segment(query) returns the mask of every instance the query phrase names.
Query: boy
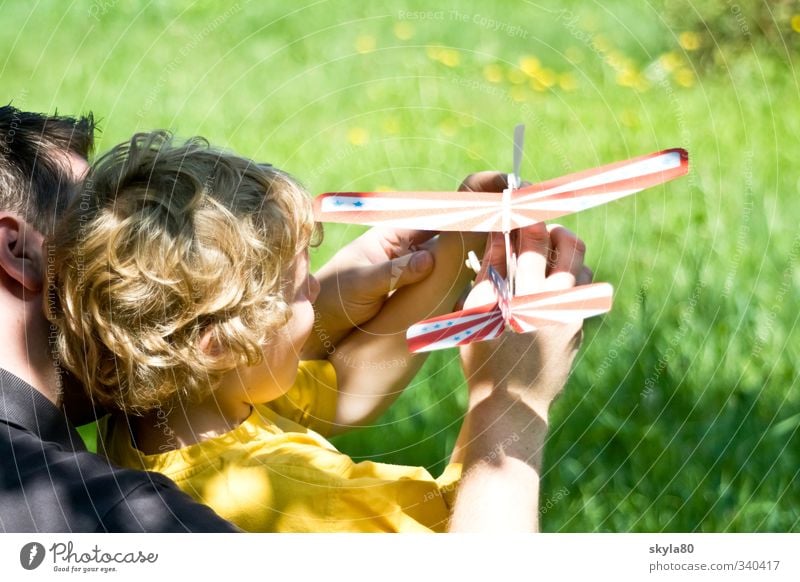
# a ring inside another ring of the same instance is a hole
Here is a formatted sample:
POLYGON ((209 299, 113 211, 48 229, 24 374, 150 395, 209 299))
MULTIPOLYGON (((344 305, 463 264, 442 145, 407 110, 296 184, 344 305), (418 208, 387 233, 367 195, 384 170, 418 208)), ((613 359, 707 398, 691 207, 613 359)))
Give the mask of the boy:
POLYGON ((200 139, 174 146, 168 133, 139 134, 105 156, 95 165, 65 227, 56 237, 58 303, 53 315, 64 333, 58 342, 65 364, 79 375, 94 398, 129 415, 117 415, 106 425, 104 443, 109 456, 129 466, 160 471, 174 479, 182 489, 247 531, 442 531, 451 517, 453 484, 461 469, 456 462, 436 481, 423 468, 353 462, 320 436, 372 415, 391 399, 391 391, 361 391, 368 382, 390 385, 413 368, 400 365, 388 375, 347 363, 409 357, 400 331, 419 318, 449 311, 468 277, 463 261, 466 251, 480 245, 480 236, 472 235, 465 248, 460 234, 441 235, 434 246, 435 272, 421 284, 394 294, 391 308, 339 343, 334 361, 299 362, 299 354, 313 326, 312 303, 319 288, 308 272, 307 248, 314 234, 309 200, 293 180, 278 170, 208 148, 200 139))

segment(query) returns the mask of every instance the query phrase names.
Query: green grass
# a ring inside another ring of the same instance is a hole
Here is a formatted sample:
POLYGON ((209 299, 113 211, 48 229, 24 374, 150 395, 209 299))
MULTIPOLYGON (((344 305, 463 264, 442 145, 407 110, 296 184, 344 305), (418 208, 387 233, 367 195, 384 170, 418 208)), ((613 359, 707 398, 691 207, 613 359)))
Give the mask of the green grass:
MULTIPOLYGON (((203 134, 213 142, 271 162, 297 175, 313 191, 378 187, 448 189, 473 170, 510 168, 511 128, 520 121, 529 126, 523 177, 533 181, 667 147, 682 146, 691 151, 691 176, 562 221, 585 239, 596 278, 616 286, 614 312, 587 324, 585 342, 565 394, 553 407, 542 502, 567 489, 541 518, 546 531, 795 531, 800 529, 800 422, 798 302, 800 239, 798 228, 798 83, 790 48, 798 43, 787 19, 775 22, 780 40, 761 40, 753 22, 750 36, 714 49, 714 30, 699 26, 701 50, 690 54, 680 47, 682 29, 643 3, 567 3, 577 20, 553 3, 445 2, 427 19, 410 20, 408 12, 427 9, 428 2, 407 2, 403 11, 385 1, 360 8, 341 2, 318 2, 290 9, 281 3, 240 2, 218 13, 210 0, 181 8, 128 1, 62 4, 53 0, 36 3, 0 1, 0 85, 3 99, 33 111, 94 112, 101 121, 100 152, 137 131, 167 126, 182 135, 203 134), (670 70, 658 81, 659 62, 670 70)), ((455 352, 436 353, 399 401, 375 426, 340 437, 336 444, 354 456, 442 469, 456 434, 466 395, 455 352)), ((314 258, 317 265, 358 230, 336 225, 327 228, 327 241, 314 258)), ((701 23, 705 3, 693 2, 685 8, 701 23)))

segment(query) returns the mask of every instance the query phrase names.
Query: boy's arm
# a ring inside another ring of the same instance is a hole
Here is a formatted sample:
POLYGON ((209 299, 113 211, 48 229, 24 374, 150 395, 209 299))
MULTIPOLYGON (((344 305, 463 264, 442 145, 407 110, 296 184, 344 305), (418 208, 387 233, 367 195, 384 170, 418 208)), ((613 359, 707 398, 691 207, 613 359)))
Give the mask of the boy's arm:
MULTIPOLYGON (((434 258, 433 272, 424 281, 396 290, 375 317, 354 331, 339 343, 328 358, 335 367, 339 389, 336 424, 339 429, 366 424, 381 414, 400 394, 424 363, 427 354, 409 354, 404 332, 413 324, 423 319, 451 312, 474 274, 465 264, 469 250, 482 253, 486 238, 486 233, 451 233, 441 234, 429 244, 434 258)), ((506 184, 506 176, 497 172, 481 172, 467 177, 460 187, 460 191, 502 191, 506 184)))
MULTIPOLYGON (((451 518, 450 531, 538 531, 538 500, 543 448, 547 434, 549 405, 564 387, 581 340, 581 323, 546 327, 534 333, 518 334, 508 333, 493 341, 475 343, 461 348, 462 363, 470 390, 469 407, 452 460, 463 462, 463 472, 451 518)), ((591 282, 591 272, 583 265, 584 247, 582 242, 566 229, 555 227, 550 233, 540 224, 521 231, 517 277, 517 293, 522 295, 547 290, 564 289, 591 282), (555 256, 555 264, 548 268, 548 256, 555 256)), ((488 282, 479 284, 488 288, 488 282)))

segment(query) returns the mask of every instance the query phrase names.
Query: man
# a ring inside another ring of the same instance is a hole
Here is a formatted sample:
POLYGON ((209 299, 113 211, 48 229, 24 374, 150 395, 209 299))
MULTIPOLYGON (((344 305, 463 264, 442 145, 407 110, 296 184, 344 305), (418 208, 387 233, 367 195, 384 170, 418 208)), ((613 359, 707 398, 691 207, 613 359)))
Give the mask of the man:
POLYGON ((87 168, 86 159, 93 143, 93 118, 47 117, 6 106, 0 108, 0 323, 5 339, 0 359, 0 530, 10 532, 33 531, 94 532, 98 531, 159 532, 199 531, 230 532, 236 529, 208 508, 194 502, 162 475, 119 469, 101 457, 87 451, 62 409, 65 394, 79 395, 81 388, 69 385, 68 376, 62 374, 52 357, 49 336, 52 331, 43 311, 47 262, 42 244, 87 168))

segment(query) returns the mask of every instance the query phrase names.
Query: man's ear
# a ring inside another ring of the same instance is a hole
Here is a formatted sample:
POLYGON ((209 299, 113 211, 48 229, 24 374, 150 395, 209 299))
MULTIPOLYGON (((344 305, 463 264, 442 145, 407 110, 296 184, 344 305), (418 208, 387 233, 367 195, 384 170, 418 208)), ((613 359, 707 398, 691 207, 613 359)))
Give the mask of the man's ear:
POLYGON ((0 213, 0 269, 10 278, 15 281, 27 291, 33 293, 41 292, 43 288, 43 256, 42 251, 44 236, 28 223, 12 213, 0 213))

